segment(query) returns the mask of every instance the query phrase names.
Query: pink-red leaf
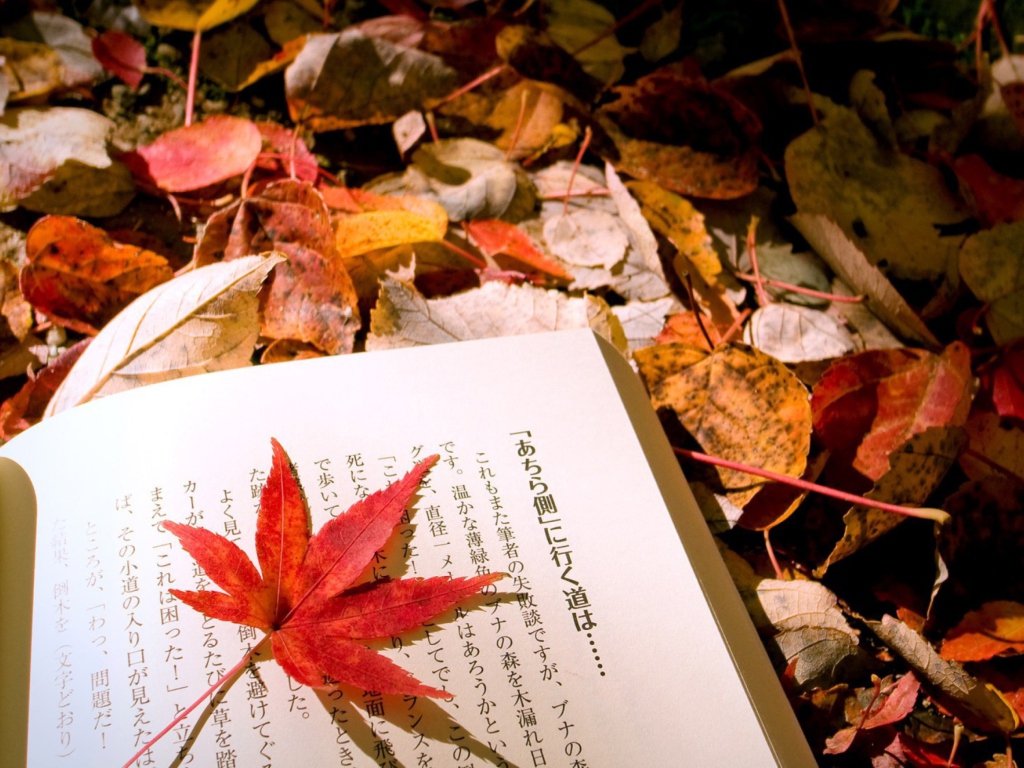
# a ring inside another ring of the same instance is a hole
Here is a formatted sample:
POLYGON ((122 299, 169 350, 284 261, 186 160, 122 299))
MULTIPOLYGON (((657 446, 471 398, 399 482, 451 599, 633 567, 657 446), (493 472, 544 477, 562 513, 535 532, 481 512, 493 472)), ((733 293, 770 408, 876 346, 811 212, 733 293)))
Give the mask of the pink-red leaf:
POLYGON ((290 465, 289 458, 279 443, 272 439, 273 463, 262 492, 256 535, 256 549, 264 582, 272 587, 272 615, 279 617, 287 615, 301 596, 300 576, 309 541, 310 523, 305 504, 290 465))
POLYGON ((184 192, 203 188, 243 174, 254 164, 262 148, 262 137, 257 127, 252 121, 228 115, 216 115, 201 122, 166 132, 152 143, 119 156, 135 177, 144 183, 171 193, 184 192))
POLYGON ((109 30, 92 39, 91 44, 93 55, 104 69, 122 80, 133 90, 138 89, 144 76, 144 70, 146 66, 146 57, 145 48, 134 38, 126 33, 115 30, 109 30))
POLYGON ((493 257, 499 254, 505 254, 554 277, 566 280, 572 280, 572 275, 568 274, 560 264, 544 255, 529 236, 515 225, 501 220, 468 220, 463 223, 465 229, 479 248, 489 256, 493 257))

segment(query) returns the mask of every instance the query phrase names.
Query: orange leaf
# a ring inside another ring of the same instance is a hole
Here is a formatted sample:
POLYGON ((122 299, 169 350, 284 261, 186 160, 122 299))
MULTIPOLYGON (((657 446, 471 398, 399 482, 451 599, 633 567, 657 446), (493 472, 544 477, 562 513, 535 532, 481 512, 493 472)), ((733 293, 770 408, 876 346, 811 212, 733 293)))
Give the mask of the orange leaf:
POLYGON ((988 660, 998 656, 1014 655, 1024 653, 1024 604, 1010 601, 996 601, 986 603, 978 610, 970 612, 947 635, 943 641, 940 654, 945 659, 963 662, 988 660))
POLYGON ((495 219, 488 220, 468 220, 463 222, 463 226, 479 248, 489 256, 493 257, 499 254, 505 254, 557 278, 571 281, 573 277, 557 262, 544 255, 530 237, 523 231, 513 224, 495 219))
POLYGON ((171 522, 163 523, 223 592, 170 590, 178 599, 211 617, 268 630, 275 657, 289 676, 304 684, 323 689, 335 689, 339 683, 391 694, 443 697, 448 693, 420 683, 399 666, 357 641, 395 635, 416 627, 505 576, 499 573, 467 578, 399 579, 351 588, 400 521, 422 478, 439 457, 430 456, 397 482, 365 498, 310 536, 308 511, 285 451, 272 439, 273 464, 262 494, 255 540, 260 567, 259 571, 240 548, 225 538, 202 529, 171 522))
POLYGON ((76 218, 52 215, 42 218, 33 225, 26 237, 26 264, 20 276, 21 289, 27 301, 62 324, 81 333, 94 334, 117 313, 136 298, 157 285, 171 279, 173 273, 164 257, 139 247, 116 243, 104 231, 76 218))

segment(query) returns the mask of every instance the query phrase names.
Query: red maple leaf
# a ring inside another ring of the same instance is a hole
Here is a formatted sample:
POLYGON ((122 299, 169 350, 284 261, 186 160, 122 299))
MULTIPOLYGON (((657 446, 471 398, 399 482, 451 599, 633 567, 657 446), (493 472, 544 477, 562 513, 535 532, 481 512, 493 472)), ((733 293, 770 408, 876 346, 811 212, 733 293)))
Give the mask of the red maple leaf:
POLYGON ((469 578, 396 579, 350 589, 375 554, 386 543, 425 473, 439 458, 431 455, 397 482, 354 504, 347 512, 329 521, 311 538, 307 508, 283 448, 273 439, 273 464, 262 493, 257 522, 256 547, 260 570, 235 543, 204 529, 167 521, 164 526, 224 592, 170 590, 181 601, 210 617, 267 630, 276 660, 293 679, 315 688, 332 689, 338 682, 384 693, 447 698, 451 694, 428 686, 358 640, 391 637, 416 627, 506 575, 497 573, 469 578))

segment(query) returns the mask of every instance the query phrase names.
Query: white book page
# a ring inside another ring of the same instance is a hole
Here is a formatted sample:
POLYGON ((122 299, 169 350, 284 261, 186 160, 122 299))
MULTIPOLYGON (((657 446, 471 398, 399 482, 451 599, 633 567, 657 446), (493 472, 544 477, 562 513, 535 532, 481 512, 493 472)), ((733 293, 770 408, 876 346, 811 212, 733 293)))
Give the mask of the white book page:
MULTIPOLYGON (((83 406, 31 430, 2 450, 32 476, 38 500, 30 705, 29 765, 119 766, 245 654, 261 633, 203 617, 170 596, 168 588, 214 588, 159 523, 165 519, 201 525, 236 541, 253 559, 259 486, 270 466, 270 437, 276 437, 290 454, 309 502, 314 531, 357 499, 399 478, 418 458, 441 454, 412 510, 365 578, 510 573, 495 590, 400 638, 369 643, 427 684, 453 692, 453 700, 404 699, 348 689, 329 695, 292 683, 267 656, 170 732, 137 764, 216 766, 562 766, 566 768, 663 764, 771 766, 776 760, 702 592, 594 335, 568 332, 309 361, 184 379, 83 406)), ((702 523, 680 477, 690 522, 702 523)), ((796 726, 790 712, 782 714, 788 735, 796 726)))

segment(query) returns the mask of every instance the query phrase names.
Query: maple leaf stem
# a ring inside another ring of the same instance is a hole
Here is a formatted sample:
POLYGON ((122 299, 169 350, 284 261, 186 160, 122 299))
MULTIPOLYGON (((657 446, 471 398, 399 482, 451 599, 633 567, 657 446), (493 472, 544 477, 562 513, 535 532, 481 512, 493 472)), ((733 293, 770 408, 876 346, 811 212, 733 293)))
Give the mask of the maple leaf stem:
POLYGON ((183 720, 205 701, 231 680, 242 670, 246 667, 251 659, 259 650, 269 638, 269 634, 265 636, 216 682, 211 686, 195 701, 177 716, 139 750, 124 764, 123 768, 129 768, 164 736, 183 720))
POLYGON ((496 76, 508 68, 508 64, 501 64, 482 74, 465 85, 461 87, 447 96, 435 105, 438 107, 457 98, 496 76))
POLYGON ((515 127, 508 149, 505 155, 506 162, 510 161, 519 139, 525 115, 528 97, 530 90, 529 88, 524 88, 521 94, 520 103, 520 107, 515 127))
POLYGON ((572 197, 603 196, 610 196, 610 191, 605 188, 595 188, 576 192, 568 192, 543 195, 537 196, 542 200, 554 200, 572 197))
MULTIPOLYGON (((823 292, 788 283, 770 278, 760 277, 760 283, 778 287, 790 292, 802 294, 831 301, 851 303, 862 303, 867 299, 866 295, 847 296, 823 292)), ((758 276, 744 273, 735 273, 736 277, 741 280, 751 282, 758 282, 758 276)))
POLYGON ((857 505, 870 507, 909 517, 931 520, 941 524, 948 522, 950 518, 949 514, 940 509, 907 507, 879 501, 834 489, 794 477, 706 454, 673 446, 674 452, 687 458, 700 462, 748 473, 804 490, 828 496, 857 505))
POLYGON ((184 121, 184 126, 192 125, 198 71, 199 57, 201 34, 201 30, 197 29, 194 33, 189 71, 184 121))
POLYGON ((573 185, 578 168, 589 145, 592 138, 592 130, 590 126, 586 126, 584 137, 578 153, 575 159, 568 183, 563 207, 562 216, 566 216, 568 212, 568 207, 573 185))
POLYGON ((715 344, 711 338, 705 326, 701 311, 697 302, 690 275, 688 271, 684 270, 682 274, 685 282, 685 286, 693 313, 700 331, 708 344, 709 349, 714 350, 715 344))
POLYGON ((188 87, 188 83, 174 72, 168 69, 160 67, 151 67, 147 66, 136 69, 137 68, 126 65, 129 68, 140 72, 144 74, 154 74, 164 76, 182 88, 187 91, 188 87))
POLYGON ((745 308, 735 320, 728 330, 721 336, 720 344, 725 344, 737 333, 741 330, 748 317, 752 314, 751 310, 749 308, 745 308))
POLYGON ((489 265, 482 260, 478 258, 468 251, 446 240, 441 240, 440 243, 446 248, 454 253, 463 257, 480 267, 482 269, 486 269, 489 265))
POLYGON ((770 528, 765 528, 763 532, 766 550, 770 561, 773 567, 778 580, 784 580, 784 573, 779 563, 773 547, 770 541, 770 528))

